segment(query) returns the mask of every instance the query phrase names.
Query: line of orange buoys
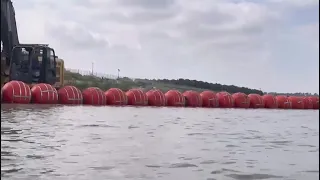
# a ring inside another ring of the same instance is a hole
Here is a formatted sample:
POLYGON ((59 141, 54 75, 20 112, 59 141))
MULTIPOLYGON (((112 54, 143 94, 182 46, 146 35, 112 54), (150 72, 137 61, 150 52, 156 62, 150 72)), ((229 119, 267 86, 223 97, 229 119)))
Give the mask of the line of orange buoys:
POLYGON ((6 103, 29 104, 27 103, 44 104, 69 104, 104 105, 124 106, 126 105, 137 106, 159 106, 182 107, 196 107, 219 108, 257 108, 280 109, 319 109, 319 97, 312 96, 308 97, 286 96, 274 96, 269 94, 261 96, 257 94, 251 94, 247 95, 243 93, 238 93, 230 94, 227 92, 220 92, 216 93, 211 91, 204 91, 200 93, 193 91, 189 91, 181 92, 177 90, 170 90, 165 93, 157 89, 153 89, 145 93, 142 89, 130 89, 129 91, 125 92, 117 88, 112 88, 104 92, 100 89, 96 87, 89 87, 81 92, 79 89, 74 86, 66 86, 61 88, 57 91, 55 88, 48 84, 43 83, 34 85, 31 89, 28 85, 20 81, 10 81, 3 86, 1 93, 1 102, 6 103))

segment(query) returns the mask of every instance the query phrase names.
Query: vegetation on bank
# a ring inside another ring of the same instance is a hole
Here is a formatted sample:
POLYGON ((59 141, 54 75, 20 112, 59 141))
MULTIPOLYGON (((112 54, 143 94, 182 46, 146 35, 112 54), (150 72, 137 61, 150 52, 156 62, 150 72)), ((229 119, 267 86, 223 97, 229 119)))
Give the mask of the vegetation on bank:
POLYGON ((98 87, 102 89, 102 90, 106 90, 112 87, 121 89, 125 91, 134 88, 142 88, 148 90, 154 88, 154 87, 163 91, 167 91, 171 89, 176 89, 182 91, 190 90, 201 91, 205 90, 220 91, 226 91, 230 93, 242 92, 248 94, 252 93, 263 94, 263 92, 256 89, 252 89, 244 87, 239 87, 232 85, 223 85, 215 83, 216 84, 201 81, 185 79, 170 80, 166 79, 160 79, 156 80, 156 79, 151 80, 147 79, 132 79, 125 77, 114 79, 103 78, 91 75, 80 75, 82 74, 66 71, 65 74, 65 84, 74 85, 81 89, 84 89, 88 87, 98 87))
MULTIPOLYGON (((256 93, 261 95, 266 94, 260 90, 244 87, 240 87, 232 85, 224 85, 216 83, 210 83, 201 81, 185 79, 178 79, 174 80, 164 79, 152 79, 154 80, 146 79, 131 79, 126 77, 122 77, 117 79, 112 79, 94 76, 95 75, 81 75, 81 74, 68 71, 65 71, 65 84, 72 85, 77 87, 82 90, 88 87, 97 87, 105 91, 110 88, 119 88, 126 91, 132 88, 142 88, 148 90, 155 88, 159 89, 165 92, 171 89, 175 89, 183 92, 187 90, 201 91, 208 90, 219 92, 220 91, 226 91, 230 93, 242 92, 246 94, 256 93)), ((284 95, 298 95, 302 96, 309 95, 316 95, 318 94, 302 93, 296 93, 292 94, 288 93, 281 93, 284 95)), ((278 95, 278 93, 271 93, 275 95, 278 95)))

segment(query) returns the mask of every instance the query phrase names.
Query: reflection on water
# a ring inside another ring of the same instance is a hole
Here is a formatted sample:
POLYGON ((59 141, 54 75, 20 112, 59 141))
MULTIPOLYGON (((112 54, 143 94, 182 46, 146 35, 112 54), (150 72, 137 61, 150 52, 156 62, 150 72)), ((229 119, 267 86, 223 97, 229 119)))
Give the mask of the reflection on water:
POLYGON ((75 179, 79 180, 104 179, 122 180, 127 179, 199 180, 203 179, 212 180, 249 180, 264 179, 309 180, 319 178, 319 111, 311 111, 250 110, 171 108, 95 107, 85 106, 61 106, 1 105, 1 178, 6 179, 42 179, 75 179))

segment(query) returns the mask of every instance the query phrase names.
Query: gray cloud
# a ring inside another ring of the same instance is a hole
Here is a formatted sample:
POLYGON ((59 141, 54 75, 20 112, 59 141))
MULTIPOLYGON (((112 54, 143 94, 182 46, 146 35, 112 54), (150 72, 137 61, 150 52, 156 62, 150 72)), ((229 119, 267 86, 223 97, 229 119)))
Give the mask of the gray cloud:
POLYGON ((163 0, 159 1, 141 0, 129 0, 131 1, 123 0, 117 0, 117 3, 119 3, 119 5, 126 6, 131 6, 146 9, 150 9, 148 8, 155 9, 163 9, 170 8, 170 7, 175 5, 176 1, 174 0, 163 0))
MULTIPOLYGON (((121 73, 126 76, 156 78, 190 78, 213 82, 219 82, 272 90, 283 90, 276 85, 282 83, 289 76, 282 76, 280 71, 276 71, 274 67, 275 62, 285 61, 274 49, 276 41, 275 37, 282 37, 283 32, 288 32, 288 12, 310 6, 314 2, 302 3, 297 0, 293 4, 288 1, 270 0, 259 3, 252 1, 216 0, 161 0, 156 1, 146 0, 72 0, 62 3, 52 0, 26 0, 17 5, 17 16, 19 25, 23 31, 19 31, 22 37, 27 41, 48 41, 55 49, 59 56, 65 59, 67 67, 86 69, 90 66, 91 62, 95 62, 96 70, 101 72, 112 73, 118 68, 122 69, 121 73), (24 5, 28 2, 37 4, 31 7, 24 5), (31 27, 28 22, 30 17, 34 23, 31 27), (269 79, 265 82, 261 82, 261 79, 269 79)), ((306 25, 306 27, 298 27, 296 31, 290 31, 292 37, 298 36, 306 39, 306 49, 309 42, 314 46, 313 34, 317 35, 314 30, 317 25, 306 25)), ((290 48, 290 44, 279 45, 290 48)), ((284 89, 297 87, 293 85, 284 89)), ((293 56, 287 53, 286 56, 293 56)), ((315 60, 310 58, 310 62, 315 60)))
POLYGON ((63 40, 63 43, 64 47, 76 47, 78 48, 76 49, 89 51, 93 49, 104 49, 108 47, 108 41, 102 38, 96 37, 84 28, 82 27, 77 26, 73 28, 69 28, 63 25, 58 25, 56 26, 51 26, 48 30, 48 34, 56 34, 55 38, 63 40))

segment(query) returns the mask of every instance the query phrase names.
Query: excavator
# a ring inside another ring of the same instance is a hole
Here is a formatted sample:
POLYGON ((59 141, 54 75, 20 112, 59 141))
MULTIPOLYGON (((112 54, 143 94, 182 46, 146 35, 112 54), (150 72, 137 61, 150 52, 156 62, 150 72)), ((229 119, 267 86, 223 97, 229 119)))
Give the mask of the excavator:
POLYGON ((58 89, 64 85, 64 61, 56 56, 54 49, 47 44, 23 44, 19 42, 18 33, 16 23, 15 15, 15 11, 11 0, 1 0, 1 70, 1 87, 6 83, 13 80, 21 81, 27 84, 31 87, 35 84, 42 83, 46 83, 51 85, 58 89))

